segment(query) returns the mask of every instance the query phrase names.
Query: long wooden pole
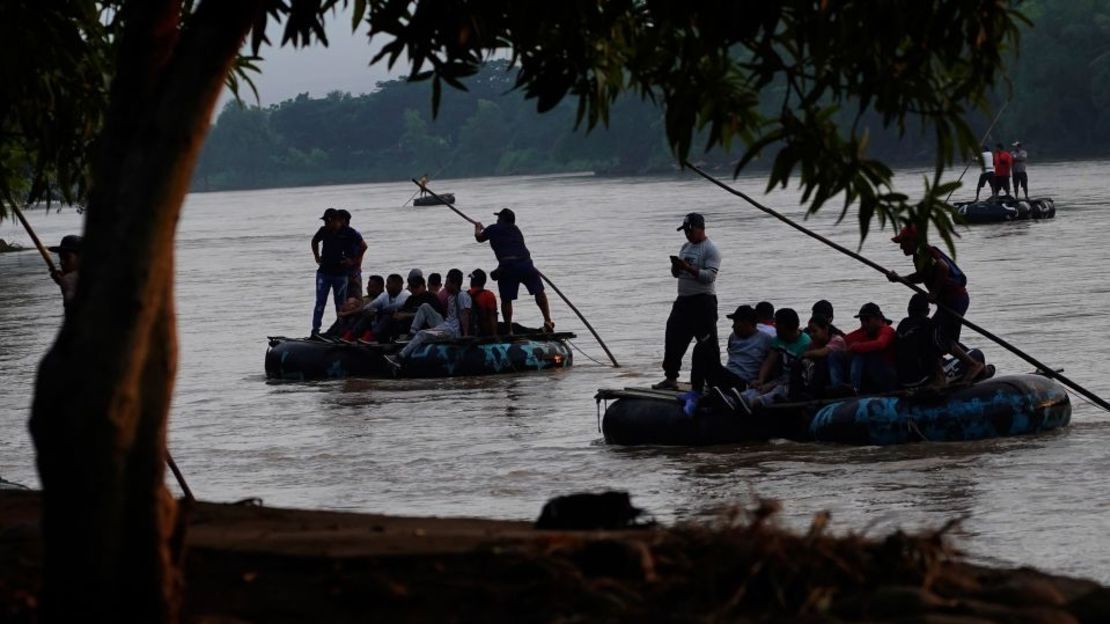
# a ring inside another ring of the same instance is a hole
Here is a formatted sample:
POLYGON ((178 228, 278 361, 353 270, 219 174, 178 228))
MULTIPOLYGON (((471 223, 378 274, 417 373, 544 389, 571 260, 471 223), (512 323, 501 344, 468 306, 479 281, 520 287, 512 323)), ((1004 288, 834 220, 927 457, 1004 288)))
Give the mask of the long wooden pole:
MULTIPOLYGON (((1110 412, 1110 403, 1066 377, 1053 368, 1041 362, 982 327, 968 320, 952 308, 938 302, 936 306, 955 317, 959 322, 989 339, 1036 367, 1039 372, 1058 381, 1105 409, 1110 412)), ((757 202, 746 194, 723 183, 689 162, 684 162, 684 165, 722 189, 745 200, 754 207, 774 217, 793 228, 837 250, 886 275, 890 275, 890 271, 867 258, 844 247, 804 227, 787 217, 757 202)), ((918 293, 928 294, 925 290, 899 276, 898 281, 918 293)))
MULTIPOLYGON (((1009 104, 1009 100, 1008 99, 999 110, 994 119, 979 142, 980 146, 984 145, 991 131, 996 124, 1003 112, 1009 104)), ((957 180, 957 182, 961 182, 963 177, 971 166, 971 162, 970 160, 957 180)), ((946 204, 951 196, 955 192, 955 187, 948 195, 945 200, 946 204)))
MULTIPOLYGON (((593 327, 579 310, 547 276, 537 269, 539 275, 559 296, 572 310, 585 325, 605 352, 612 362, 614 367, 621 367, 607 346, 593 327)), ((447 201, 441 196, 432 191, 415 179, 411 180, 439 201, 471 224, 477 224, 478 222, 472 219, 454 206, 453 203, 447 201)))
MULTIPOLYGON (((53 260, 18 206, 12 205, 13 210, 42 256, 49 268, 51 275, 55 275, 58 270, 53 260)), ((187 500, 191 502, 195 500, 193 494, 181 472, 167 449, 166 454, 166 461, 185 496, 187 500)))

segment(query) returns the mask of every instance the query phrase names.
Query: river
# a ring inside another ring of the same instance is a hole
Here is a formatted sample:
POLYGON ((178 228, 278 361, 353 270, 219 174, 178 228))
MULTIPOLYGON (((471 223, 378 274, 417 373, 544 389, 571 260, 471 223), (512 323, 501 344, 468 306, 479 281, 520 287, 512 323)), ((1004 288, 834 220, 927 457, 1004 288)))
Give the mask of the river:
MULTIPOLYGON (((667 260, 684 240, 675 230, 688 210, 702 211, 725 260, 717 284, 722 311, 764 299, 804 314, 821 297, 834 303, 838 325, 850 329, 860 304, 875 300, 891 318, 902 318, 909 293, 904 287, 780 224, 689 173, 660 178, 524 177, 432 181, 433 190, 455 192, 461 210, 488 223, 495 209, 512 206, 538 265, 591 320, 623 366, 616 370, 577 354, 574 368, 557 372, 458 380, 267 383, 262 370, 267 335, 308 334, 315 268, 308 245, 324 207, 348 208, 369 244, 363 275, 493 267, 492 252, 472 239, 472 227, 444 207, 402 208, 412 183, 339 186, 189 195, 176 241, 180 367, 171 416, 170 448, 198 497, 221 502, 256 496, 273 505, 408 514, 533 518, 549 496, 585 490, 623 489, 661 521, 701 519, 757 496, 782 500, 784 523, 803 528, 817 511, 830 510, 833 530, 879 534, 897 528, 937 527, 954 518, 965 518, 955 534, 961 547, 982 562, 1029 565, 1110 582, 1110 449, 1110 415, 1075 398, 1072 426, 1059 433, 979 442, 859 448, 782 442, 711 448, 615 448, 602 443, 593 396, 597 388, 645 385, 661 379, 663 329, 675 288, 667 260)), ((1033 193, 1056 198, 1057 219, 966 228, 958 245, 958 262, 969 276, 972 301, 968 316, 1104 397, 1110 395, 1110 360, 1099 333, 1110 320, 1109 213, 1106 162, 1035 164, 1030 171, 1033 193)), ((38 484, 27 426, 36 365, 60 323, 60 297, 36 253, 0 254, 0 477, 34 486, 38 484)), ((830 205, 807 225, 852 249, 860 242, 853 215, 836 226, 837 206, 830 205)), ((888 267, 909 273, 909 264, 884 229, 867 238, 861 253, 888 267)), ((48 245, 80 227, 73 210, 49 215, 40 210, 29 216, 48 245)), ((578 332, 577 347, 602 362, 605 355, 567 307, 552 296, 557 329, 578 332)), ((761 195, 764 178, 752 175, 735 184, 790 215, 801 217, 796 190, 761 195)), ((1029 372, 1030 365, 965 333, 965 341, 982 347, 1001 372, 1029 372)), ((526 297, 517 304, 517 321, 538 325, 539 312, 526 297)), ((14 222, 0 223, 0 238, 30 244, 14 222)), ((901 171, 897 179, 916 195, 921 174, 901 171)))

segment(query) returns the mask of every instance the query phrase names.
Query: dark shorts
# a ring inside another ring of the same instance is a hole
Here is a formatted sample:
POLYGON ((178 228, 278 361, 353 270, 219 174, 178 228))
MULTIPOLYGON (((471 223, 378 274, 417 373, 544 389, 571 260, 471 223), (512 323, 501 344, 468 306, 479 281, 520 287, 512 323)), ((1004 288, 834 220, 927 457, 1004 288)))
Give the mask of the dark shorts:
MULTIPOLYGON (((958 343, 962 328, 962 324, 959 319, 938 306, 932 318, 937 327, 939 341, 947 344, 958 343)), ((966 314, 970 301, 967 293, 962 295, 945 298, 940 300, 941 303, 957 312, 962 316, 966 314)))
POLYGON ((1021 172, 1013 172, 1012 176, 1013 180, 1014 187, 1015 193, 1019 186, 1027 189, 1028 185, 1028 179, 1027 172, 1023 171, 1021 172))
POLYGON ((996 176, 996 182, 997 190, 1005 190, 1009 195, 1010 191, 1010 176, 996 176))
POLYGON ((531 260, 513 261, 500 264, 498 268, 498 290, 502 301, 511 301, 517 299, 520 285, 524 284, 530 294, 535 295, 544 292, 544 286, 540 277, 531 260))
POLYGON ((980 189, 985 185, 989 184, 993 192, 995 187, 994 174, 993 172, 985 172, 980 175, 977 188, 980 189))

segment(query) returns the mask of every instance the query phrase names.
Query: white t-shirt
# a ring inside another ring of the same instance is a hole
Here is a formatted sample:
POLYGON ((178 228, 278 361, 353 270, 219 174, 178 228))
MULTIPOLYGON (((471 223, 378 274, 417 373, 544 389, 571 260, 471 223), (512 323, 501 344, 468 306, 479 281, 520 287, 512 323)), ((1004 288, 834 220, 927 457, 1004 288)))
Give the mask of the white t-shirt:
POLYGON ((992 151, 983 151, 981 156, 983 163, 983 171, 994 173, 994 157, 992 151))
POLYGON ((391 296, 387 291, 383 292, 376 298, 364 307, 364 309, 375 309, 380 314, 387 314, 395 312, 400 309, 411 294, 408 290, 402 290, 395 296, 391 296))
POLYGON ((461 334, 461 328, 459 316, 460 308, 463 310, 471 309, 472 305, 472 298, 466 291, 460 291, 457 295, 453 296, 449 294, 447 297, 447 316, 443 323, 435 329, 446 330, 457 336, 461 334))
POLYGON ((685 243, 681 248, 678 256, 699 270, 697 277, 684 271, 678 275, 678 297, 702 294, 715 295, 715 280, 721 264, 721 256, 716 246, 708 238, 698 243, 685 243))

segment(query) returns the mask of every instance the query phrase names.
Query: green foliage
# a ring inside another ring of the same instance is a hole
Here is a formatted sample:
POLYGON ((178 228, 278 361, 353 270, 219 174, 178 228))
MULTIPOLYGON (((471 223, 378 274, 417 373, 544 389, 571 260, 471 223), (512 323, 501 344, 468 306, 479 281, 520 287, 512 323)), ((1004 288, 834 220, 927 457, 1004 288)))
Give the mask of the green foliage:
MULTIPOLYGON (((904 220, 930 203, 912 203, 890 192, 890 169, 869 155, 865 120, 902 134, 909 130, 930 132, 937 171, 976 143, 967 121, 972 110, 986 109, 989 95, 1003 74, 999 69, 1018 38, 1017 0, 842 0, 838 2, 739 0, 696 2, 669 0, 566 0, 491 0, 487 2, 386 0, 264 0, 251 33, 252 54, 233 64, 232 87, 248 80, 272 19, 283 23, 282 44, 327 43, 322 19, 335 9, 350 9, 351 24, 386 43, 375 60, 408 63, 412 81, 429 80, 432 115, 450 110, 449 89, 473 88, 484 61, 508 56, 514 85, 537 109, 592 128, 615 121, 627 94, 658 105, 662 115, 645 125, 660 127, 673 154, 681 163, 695 147, 738 154, 742 166, 769 151, 774 185, 800 179, 811 213, 839 194, 858 206, 864 236, 872 220, 904 220), (768 105, 765 89, 782 98, 778 105, 768 105)), ((0 111, 5 130, 17 123, 35 133, 35 140, 3 140, 0 151, 7 196, 13 197, 19 179, 33 173, 32 197, 46 183, 80 195, 89 145, 96 134, 111 71, 112 31, 141 4, 136 0, 71 0, 57 4, 13 0, 14 15, 0 23, 15 24, 14 40, 44 53, 41 61, 20 59, 14 81, 40 87, 15 98, 22 113, 45 101, 48 114, 38 118, 0 111), (37 24, 55 19, 62 46, 41 45, 37 24), (12 169, 10 163, 24 163, 28 170, 12 169), (58 49, 66 58, 44 52, 58 49), (82 88, 97 96, 84 99, 82 88)), ((437 140, 397 147, 402 132, 417 140, 420 128, 407 122, 382 128, 373 107, 350 107, 352 97, 338 94, 321 107, 297 100, 265 111, 245 145, 278 147, 278 162, 320 165, 323 153, 331 170, 356 170, 393 149, 426 154, 437 140), (296 118, 306 112, 336 122, 339 132, 306 131, 296 118)), ((483 97, 456 120, 465 143, 429 128, 474 167, 511 167, 551 160, 534 143, 521 144, 519 156, 488 152, 511 137, 519 118, 496 97, 483 97)), ((181 0, 179 27, 186 32, 212 0, 181 0)), ((268 163, 248 163, 243 149, 228 145, 240 168, 260 179, 268 163)), ((655 154, 656 138, 641 134, 633 144, 655 154)), ((609 155, 618 166, 627 166, 634 154, 609 155)), ((222 172, 207 166, 201 176, 210 180, 222 172)), ((584 140, 580 147, 596 149, 599 144, 584 140)))

